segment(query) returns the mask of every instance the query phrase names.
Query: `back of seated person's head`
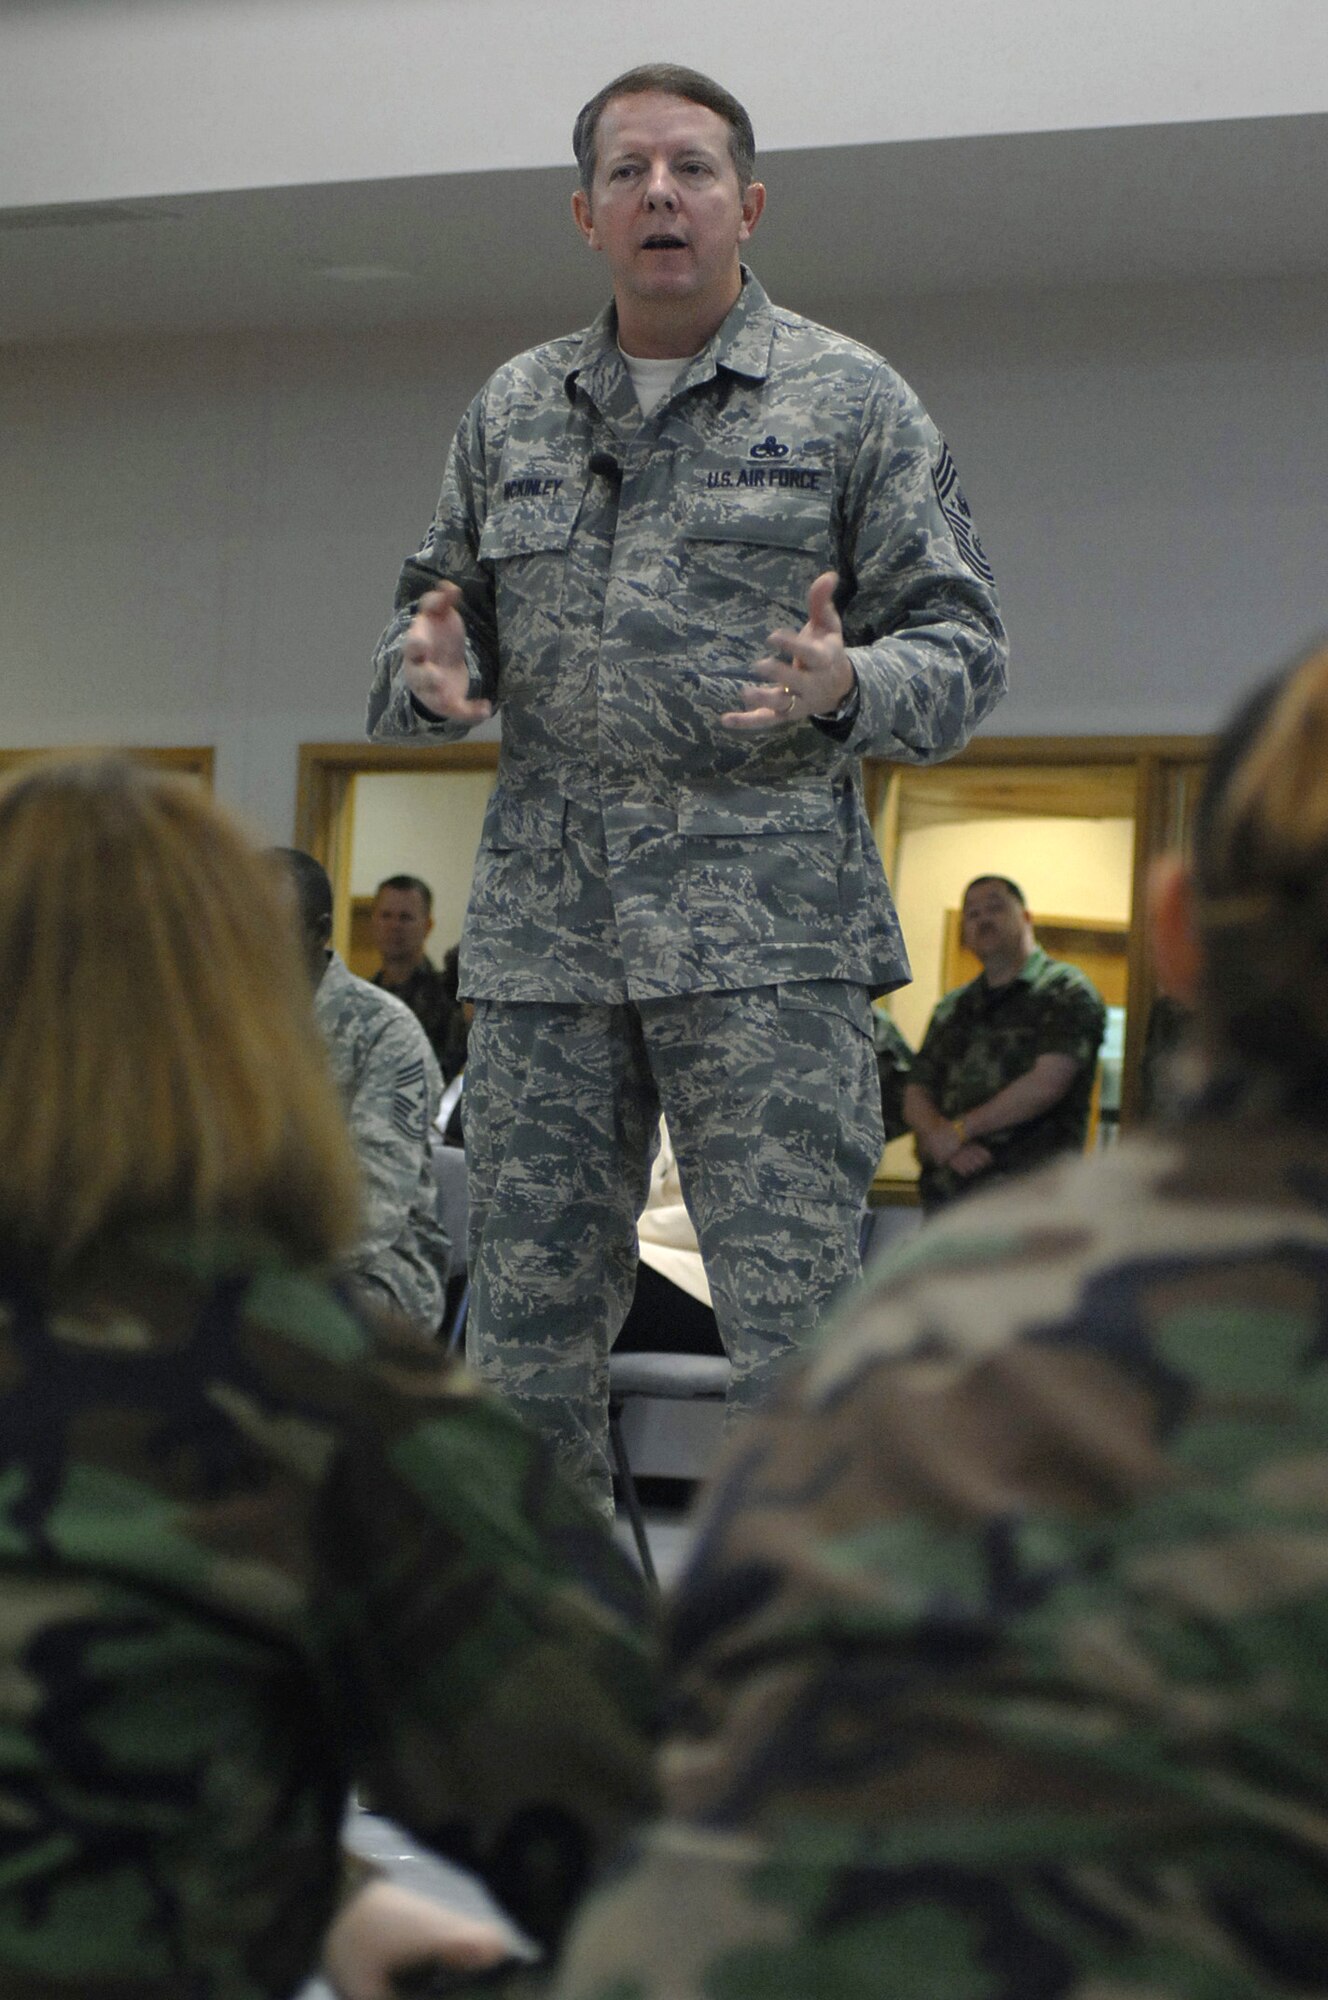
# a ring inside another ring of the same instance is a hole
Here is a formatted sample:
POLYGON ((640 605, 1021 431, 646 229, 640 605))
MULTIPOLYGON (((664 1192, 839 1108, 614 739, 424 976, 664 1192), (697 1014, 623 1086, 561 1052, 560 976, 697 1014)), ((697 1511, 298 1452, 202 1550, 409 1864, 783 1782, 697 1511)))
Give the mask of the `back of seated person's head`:
POLYGON ((1197 999, 1203 1037, 1218 1068, 1259 1076, 1293 1110, 1328 1115, 1328 646, 1320 646, 1263 685, 1240 707, 1218 740, 1196 817, 1193 868, 1193 923, 1201 946, 1197 999))
POLYGON ((273 870, 200 788, 112 756, 87 756, 28 767, 0 789, 0 1255, 49 1268, 66 1262, 94 1240, 144 1219, 231 1223, 264 1228, 302 1258, 333 1259, 353 1241, 357 1224, 356 1171, 311 1018, 309 986, 273 870))
POLYGON ((333 923, 333 894, 330 879, 322 864, 304 850, 278 846, 265 850, 265 857, 277 871, 284 893, 292 897, 306 962, 316 978, 331 938, 333 923))

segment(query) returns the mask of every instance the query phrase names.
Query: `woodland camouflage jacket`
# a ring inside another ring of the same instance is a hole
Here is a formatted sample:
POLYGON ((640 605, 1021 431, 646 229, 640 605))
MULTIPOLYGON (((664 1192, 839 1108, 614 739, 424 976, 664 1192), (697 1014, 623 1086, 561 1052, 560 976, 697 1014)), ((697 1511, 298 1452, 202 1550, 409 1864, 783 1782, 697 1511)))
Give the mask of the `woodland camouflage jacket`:
POLYGON ((0 1539, 0 1996, 16 2000, 287 2000, 311 1969, 339 1882, 338 1832, 352 1781, 425 1842, 476 1871, 534 1937, 551 1944, 590 1870, 652 1801, 653 1661, 639 1578, 576 1496, 556 1478, 543 1445, 405 1326, 371 1335, 342 1299, 257 1239, 162 1228, 138 1236, 50 1285, 0 1275, 0 1539))
POLYGON ((672 1615, 673 1722, 663 1766, 669 1814, 590 1909, 570 1948, 559 2000, 1307 2000, 1328 1985, 1328 1134, 1233 1116, 1053 1167, 959 1205, 925 1229, 851 1301, 794 1393, 736 1437, 672 1615))

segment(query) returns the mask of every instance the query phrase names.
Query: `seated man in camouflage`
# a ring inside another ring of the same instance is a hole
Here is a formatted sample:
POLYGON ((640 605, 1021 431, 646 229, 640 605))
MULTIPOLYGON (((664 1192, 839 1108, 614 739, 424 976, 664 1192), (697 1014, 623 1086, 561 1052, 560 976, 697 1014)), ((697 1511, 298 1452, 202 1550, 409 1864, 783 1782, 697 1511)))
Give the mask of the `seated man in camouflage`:
POLYGON ((433 1334, 442 1318, 449 1244, 437 1214, 437 1195, 428 1138, 443 1093, 440 1073, 424 1030, 410 1009, 392 995, 353 975, 330 945, 333 891, 325 870, 312 856, 295 849, 273 849, 273 858, 287 869, 297 898, 304 954, 315 989, 314 1010, 343 1103, 362 1178, 363 1228, 349 1271, 364 1301, 400 1313, 433 1334))
POLYGON ((916 1136, 923 1207, 930 1211, 987 1178, 1023 1172, 1058 1153, 1082 1150, 1087 1134, 1095 1064, 1105 1025, 1105 1004, 1087 977, 1074 966, 1052 959, 1037 945, 1023 892, 1008 878, 984 874, 967 885, 962 902, 962 939, 984 967, 977 979, 945 996, 935 1009, 904 1093, 904 1118, 916 1136))

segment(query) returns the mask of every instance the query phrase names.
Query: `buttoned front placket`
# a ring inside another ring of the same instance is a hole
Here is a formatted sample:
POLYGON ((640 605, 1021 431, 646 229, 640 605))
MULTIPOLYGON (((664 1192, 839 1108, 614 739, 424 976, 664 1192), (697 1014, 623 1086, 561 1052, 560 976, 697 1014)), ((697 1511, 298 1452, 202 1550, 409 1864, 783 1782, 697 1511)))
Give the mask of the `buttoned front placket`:
MULTIPOLYGON (((662 760, 641 749, 685 736, 690 718, 686 651, 670 628, 668 560, 676 537, 676 488, 702 443, 707 391, 717 376, 713 350, 697 355, 660 409, 631 425, 623 420, 624 389, 636 403, 626 368, 617 352, 602 354, 576 385, 592 409, 593 457, 612 461, 617 476, 604 469, 605 513, 611 524, 597 625, 583 636, 594 652, 595 787, 606 882, 629 992, 639 993, 694 984, 697 968, 689 963, 686 925, 661 925, 658 914, 679 902, 677 800, 667 796, 662 760)), ((698 769, 708 761, 707 746, 697 742, 698 769)))

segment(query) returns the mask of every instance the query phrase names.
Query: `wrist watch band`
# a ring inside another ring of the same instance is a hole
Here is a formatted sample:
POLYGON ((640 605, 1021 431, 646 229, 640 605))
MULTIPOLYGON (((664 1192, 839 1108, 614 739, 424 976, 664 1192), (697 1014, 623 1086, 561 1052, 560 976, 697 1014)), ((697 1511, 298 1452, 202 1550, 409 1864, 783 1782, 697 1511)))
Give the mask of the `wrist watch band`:
POLYGON ((816 714, 811 717, 813 721, 832 724, 845 722, 855 715, 860 704, 861 692, 856 670, 851 668, 853 676, 851 686, 839 703, 833 710, 816 714))

